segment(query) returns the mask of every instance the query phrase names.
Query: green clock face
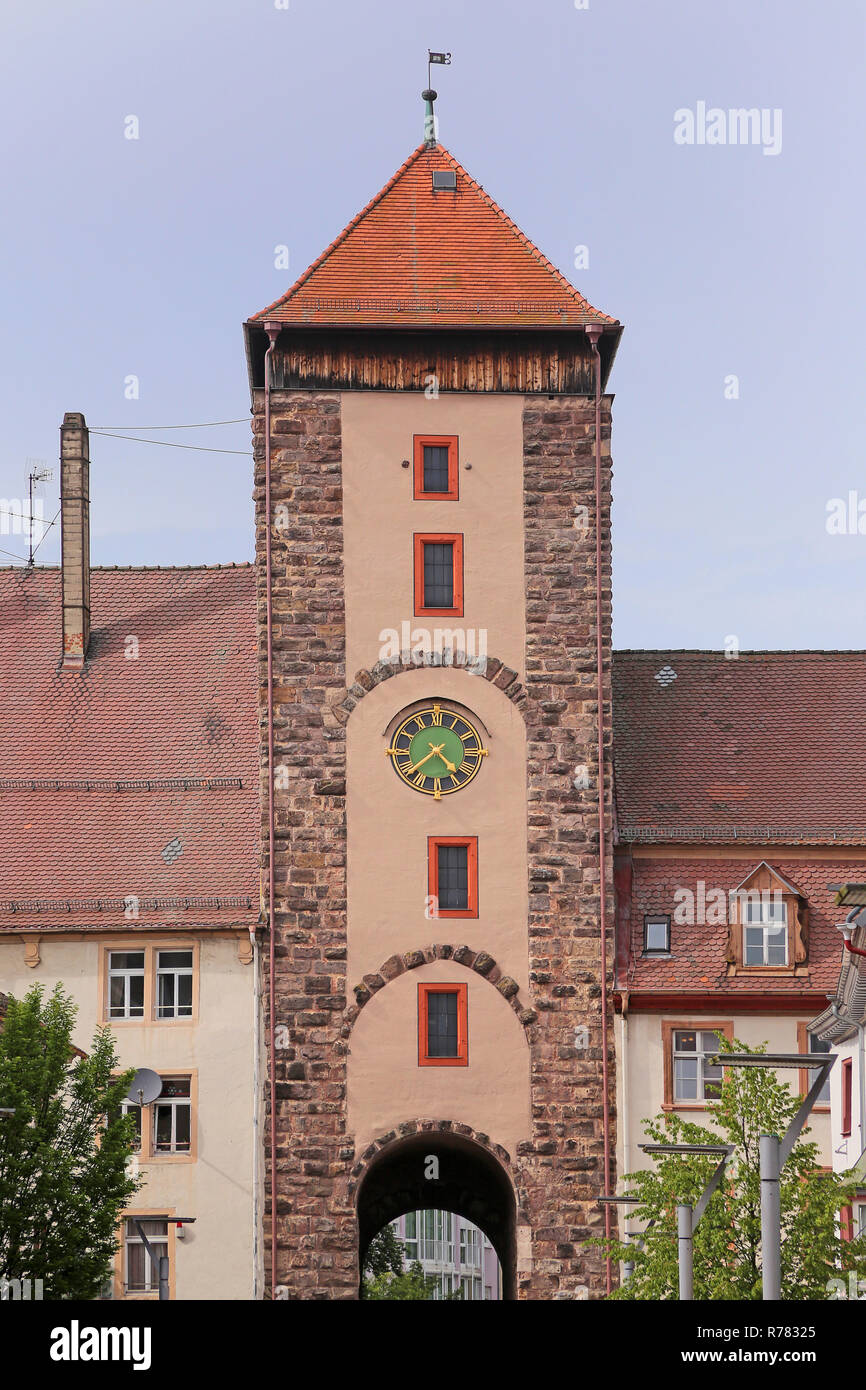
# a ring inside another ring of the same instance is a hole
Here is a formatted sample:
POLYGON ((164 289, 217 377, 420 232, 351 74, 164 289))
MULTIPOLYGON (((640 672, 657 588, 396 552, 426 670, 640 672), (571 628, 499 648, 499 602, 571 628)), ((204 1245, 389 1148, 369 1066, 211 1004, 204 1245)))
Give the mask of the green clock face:
POLYGON ((431 707, 412 713, 396 730, 390 747, 386 750, 399 777, 410 787, 437 800, 466 786, 477 774, 483 759, 488 753, 475 726, 462 715, 435 702, 431 707))

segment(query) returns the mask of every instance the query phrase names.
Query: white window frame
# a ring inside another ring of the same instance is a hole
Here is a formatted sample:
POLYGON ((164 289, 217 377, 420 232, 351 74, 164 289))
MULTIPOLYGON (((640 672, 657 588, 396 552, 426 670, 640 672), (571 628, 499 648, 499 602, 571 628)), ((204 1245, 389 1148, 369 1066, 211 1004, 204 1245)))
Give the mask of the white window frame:
POLYGON ((191 947, 165 947, 156 949, 156 980, 155 1013, 157 1021, 192 1018, 194 1009, 194 953, 191 947), (160 1001, 160 980, 164 977, 174 977, 174 1002, 173 1011, 164 1013, 160 1001), (160 958, 169 954, 184 954, 189 956, 190 962, 189 967, 161 967, 160 958), (180 978, 190 978, 190 1001, 188 1005, 178 1005, 180 978))
POLYGON ((460 1238, 459 1259, 461 1267, 467 1267, 473 1270, 480 1268, 482 1260, 481 1233, 479 1229, 470 1224, 461 1224, 460 1231, 460 1238))
POLYGON ((162 1255, 169 1256, 169 1217, 148 1215, 135 1218, 127 1215, 124 1219, 126 1223, 123 1240, 123 1295, 135 1295, 158 1294, 159 1285, 158 1274, 139 1234, 134 1224, 135 1219, 143 1225, 153 1222, 160 1222, 165 1224, 165 1237, 156 1237, 148 1234, 148 1240, 158 1258, 162 1255), (129 1250, 132 1245, 142 1250, 144 1261, 144 1282, 142 1286, 131 1287, 129 1272, 129 1250))
POLYGON ((154 1156, 164 1156, 170 1154, 189 1154, 192 1150, 192 1077, 182 1074, 162 1077, 163 1083, 186 1080, 189 1087, 188 1096, 166 1097, 159 1096, 152 1104, 151 1150, 154 1156), (169 1108, 171 1112, 171 1139, 170 1148, 157 1143, 158 1120, 160 1108, 169 1108), (180 1108, 186 1108, 189 1118, 189 1138, 182 1147, 178 1147, 177 1134, 177 1115, 180 1108))
POLYGON ((404 1232, 400 1238, 403 1242, 405 1259, 410 1263, 418 1260, 418 1213, 413 1211, 405 1214, 404 1219, 404 1232), (411 1219, 412 1226, 411 1233, 407 1227, 411 1219), (414 1253, 410 1252, 409 1246, 414 1247, 414 1253))
POLYGON ((147 963, 146 952, 144 948, 109 950, 108 957, 108 1021, 129 1020, 145 1022, 146 993, 146 969, 147 963), (141 968, 124 967, 116 969, 112 967, 113 957, 121 955, 139 955, 143 958, 141 968), (134 978, 140 978, 142 982, 142 1002, 140 1006, 130 1006, 130 980, 134 978), (122 979, 124 983, 123 995, 124 999, 122 1007, 111 1005, 113 979, 122 979), (114 1010, 121 1007, 124 1011, 120 1014, 114 1010), (130 1012, 132 1007, 141 1011, 130 1012))
POLYGON ((789 959, 787 904, 781 899, 781 894, 770 894, 762 892, 757 902, 752 894, 746 899, 742 925, 743 937, 743 965, 747 967, 768 966, 787 968, 789 959), (784 960, 770 962, 769 958, 769 933, 781 930, 784 938, 784 960), (750 959, 749 932, 761 932, 760 959, 750 959), (782 917, 775 915, 780 908, 782 917))
MULTIPOLYGON (((714 1031, 683 1027, 673 1029, 671 1034, 672 1056, 672 1087, 674 1104, 700 1104, 706 1100, 715 1101, 717 1097, 705 1095, 704 1059, 708 1056, 719 1054, 720 1045, 714 1031), (677 1063, 679 1059, 698 1061, 697 1088, 698 1096, 684 1096, 678 1093, 678 1074, 677 1063), (677 1038, 679 1033, 695 1033, 696 1049, 690 1050, 677 1048, 677 1038), (704 1044, 704 1037, 712 1039, 712 1044, 704 1044)), ((723 1071, 719 1067, 719 1082, 723 1071)))
POLYGON ((426 1216, 428 1210, 434 1217, 432 1237, 427 1234, 427 1222, 423 1220, 418 1222, 418 1240, 419 1258, 422 1263, 427 1262, 443 1264, 454 1266, 454 1219, 452 1213, 428 1209, 422 1214, 426 1216))

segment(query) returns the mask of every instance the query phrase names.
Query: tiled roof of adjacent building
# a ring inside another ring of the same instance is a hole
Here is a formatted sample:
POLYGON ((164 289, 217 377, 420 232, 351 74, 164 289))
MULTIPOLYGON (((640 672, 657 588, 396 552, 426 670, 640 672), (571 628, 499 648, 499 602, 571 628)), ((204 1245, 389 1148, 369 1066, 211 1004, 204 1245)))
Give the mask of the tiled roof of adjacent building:
POLYGON ((452 326, 579 327, 592 323, 616 327, 617 321, 590 305, 442 145, 420 145, 381 190, 281 298, 251 319, 291 324, 452 326), (457 189, 433 192, 433 171, 455 171, 457 189))
MULTIPOLYGON (((827 885, 839 876, 839 859, 767 857, 772 869, 792 884, 809 903, 807 960, 799 973, 741 972, 730 976, 727 963, 728 924, 715 922, 713 911, 700 911, 701 902, 712 902, 711 894, 720 888, 727 896, 766 855, 757 849, 752 864, 739 857, 677 858, 675 854, 661 858, 638 858, 634 861, 631 907, 631 937, 628 967, 619 971, 618 987, 653 995, 717 995, 723 998, 753 995, 820 996, 836 987, 843 951, 840 935, 834 923, 840 918, 827 885), (656 914, 671 916, 670 957, 643 956, 644 916, 656 914), (696 909, 694 916, 705 920, 677 921, 677 914, 683 915, 682 889, 692 894, 696 909)), ((866 856, 861 862, 847 862, 846 870, 852 878, 866 878, 866 856)))
POLYGON ((613 736, 618 834, 621 841, 673 843, 693 842, 866 844, 866 653, 855 651, 742 652, 733 660, 718 651, 616 651, 613 660, 613 736))
POLYGON ((91 640, 84 674, 60 674, 60 570, 51 568, 0 570, 0 824, 0 930, 48 931, 169 926, 214 927, 255 924, 259 911, 258 850, 259 824, 255 572, 252 566, 91 570, 91 640))

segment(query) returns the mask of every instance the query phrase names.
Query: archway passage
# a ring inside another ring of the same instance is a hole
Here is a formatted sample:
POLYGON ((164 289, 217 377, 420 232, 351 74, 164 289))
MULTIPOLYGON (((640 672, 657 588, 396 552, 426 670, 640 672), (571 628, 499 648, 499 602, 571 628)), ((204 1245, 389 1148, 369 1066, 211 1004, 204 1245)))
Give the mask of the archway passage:
POLYGON ((516 1299, 516 1201, 510 1178, 495 1157, 477 1143, 457 1135, 437 1130, 421 1132, 389 1146, 372 1160, 360 1186, 357 1201, 360 1269, 371 1240, 384 1225, 410 1211, 435 1209, 457 1213, 481 1229, 493 1245, 502 1269, 502 1298, 516 1299))

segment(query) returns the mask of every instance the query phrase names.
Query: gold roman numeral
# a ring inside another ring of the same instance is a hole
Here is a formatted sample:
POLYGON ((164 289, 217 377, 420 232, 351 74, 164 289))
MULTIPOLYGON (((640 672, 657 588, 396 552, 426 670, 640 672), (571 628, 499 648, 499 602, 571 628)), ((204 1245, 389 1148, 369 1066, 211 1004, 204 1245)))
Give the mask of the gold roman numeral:
POLYGON ((426 774, 422 770, 413 780, 413 785, 418 788, 422 788, 427 779, 426 774))
POLYGON ((441 727, 443 718, 441 709, 438 705, 434 705, 432 713, 432 727, 441 727))

